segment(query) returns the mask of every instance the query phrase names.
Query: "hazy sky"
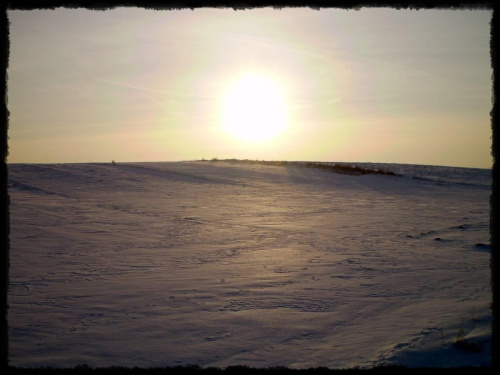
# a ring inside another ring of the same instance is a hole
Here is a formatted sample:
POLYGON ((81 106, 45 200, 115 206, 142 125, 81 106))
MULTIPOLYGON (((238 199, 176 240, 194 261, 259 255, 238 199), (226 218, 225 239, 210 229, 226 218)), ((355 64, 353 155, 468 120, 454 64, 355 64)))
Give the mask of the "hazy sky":
POLYGON ((292 8, 277 10, 270 8, 246 10, 210 9, 156 11, 134 8, 117 8, 106 11, 73 9, 10 11, 10 56, 8 72, 9 146, 8 163, 29 163, 165 161, 223 158, 289 160, 389 162, 490 168, 492 89, 489 41, 491 10, 406 10, 367 8, 356 10, 292 8))

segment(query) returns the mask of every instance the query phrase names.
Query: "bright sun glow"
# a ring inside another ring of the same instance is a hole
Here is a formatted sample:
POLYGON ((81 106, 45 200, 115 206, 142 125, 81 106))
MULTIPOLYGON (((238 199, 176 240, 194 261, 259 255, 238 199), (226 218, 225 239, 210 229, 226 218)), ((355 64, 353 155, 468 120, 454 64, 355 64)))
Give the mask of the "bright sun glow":
POLYGON ((274 138, 282 133, 285 127, 285 107, 282 94, 278 85, 271 80, 261 75, 255 74, 250 74, 238 79, 230 89, 224 103, 224 125, 227 132, 239 140, 251 143, 255 143, 267 141, 274 138))

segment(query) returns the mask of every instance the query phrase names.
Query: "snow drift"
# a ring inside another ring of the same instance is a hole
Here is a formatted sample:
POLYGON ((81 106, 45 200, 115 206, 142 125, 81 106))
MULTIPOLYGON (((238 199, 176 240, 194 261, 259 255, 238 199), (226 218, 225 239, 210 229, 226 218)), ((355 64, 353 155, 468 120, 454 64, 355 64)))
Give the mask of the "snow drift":
POLYGON ((22 367, 71 367, 85 363, 92 367, 125 366, 150 367, 188 365, 226 367, 231 365, 343 368, 397 364, 413 367, 491 366, 491 304, 489 236, 490 175, 488 170, 398 165, 388 166, 402 176, 378 175, 345 175, 298 165, 273 166, 254 163, 200 162, 88 164, 9 165, 9 192, 11 200, 10 281, 8 299, 10 365, 22 367))

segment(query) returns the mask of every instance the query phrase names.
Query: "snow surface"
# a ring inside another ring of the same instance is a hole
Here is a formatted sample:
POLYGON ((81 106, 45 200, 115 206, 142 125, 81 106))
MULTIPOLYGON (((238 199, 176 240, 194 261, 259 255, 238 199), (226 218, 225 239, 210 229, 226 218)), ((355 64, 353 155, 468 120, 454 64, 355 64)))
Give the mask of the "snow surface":
MULTIPOLYGON (((151 367, 185 365, 216 366, 245 365, 258 368, 271 366, 348 368, 395 364, 416 367, 491 366, 491 308, 488 183, 455 183, 448 179, 418 179, 381 175, 350 176, 299 166, 278 166, 202 161, 196 162, 91 164, 9 165, 9 192, 11 200, 11 237, 8 310, 10 365, 22 367, 71 367, 85 363, 92 367, 125 366, 151 367), (475 345, 476 351, 454 343, 458 337, 475 345)), ((457 179, 463 171, 457 167, 452 174, 457 179)))

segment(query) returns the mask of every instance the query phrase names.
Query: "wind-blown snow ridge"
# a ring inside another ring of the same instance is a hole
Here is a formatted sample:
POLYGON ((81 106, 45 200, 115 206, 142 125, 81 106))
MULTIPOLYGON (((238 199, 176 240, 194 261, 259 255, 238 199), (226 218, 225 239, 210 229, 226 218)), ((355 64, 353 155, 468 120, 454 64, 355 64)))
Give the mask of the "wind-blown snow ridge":
POLYGON ((11 201, 11 262, 8 301, 10 364, 22 367, 71 367, 85 363, 92 367, 126 366, 153 367, 188 365, 224 367, 236 365, 255 367, 286 366, 292 368, 328 367, 333 368, 368 367, 391 364, 419 367, 491 366, 491 307, 489 228, 489 171, 401 165, 394 173, 438 176, 444 183, 376 174, 354 175, 339 174, 302 166, 197 161, 191 162, 28 165, 9 165, 9 193, 11 201))
POLYGON ((250 160, 246 159, 242 160, 236 159, 225 159, 221 160, 217 159, 213 159, 212 162, 222 162, 237 163, 272 166, 299 166, 309 168, 314 168, 322 170, 326 170, 341 174, 356 175, 364 175, 369 174, 386 175, 399 176, 394 172, 385 168, 369 167, 362 167, 358 165, 350 163, 339 163, 321 162, 299 161, 276 161, 254 160, 250 160))

